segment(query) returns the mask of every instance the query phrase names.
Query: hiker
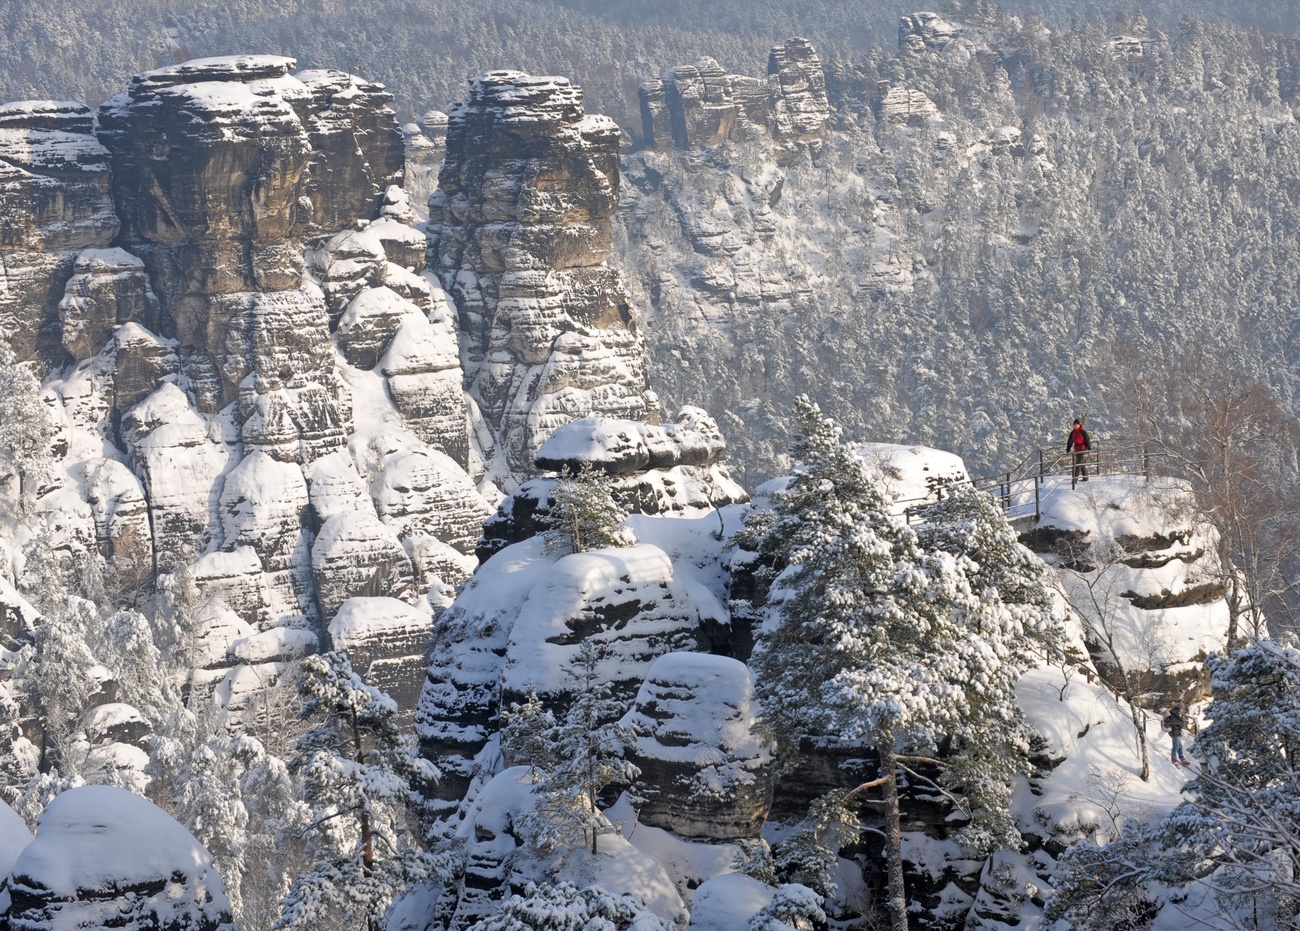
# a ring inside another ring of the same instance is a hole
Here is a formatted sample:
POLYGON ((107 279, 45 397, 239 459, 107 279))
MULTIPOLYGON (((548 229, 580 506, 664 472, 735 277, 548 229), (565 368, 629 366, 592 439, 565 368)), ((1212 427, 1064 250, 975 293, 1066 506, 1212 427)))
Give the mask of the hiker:
POLYGON ((1181 701, 1175 703, 1162 721, 1162 729, 1169 733, 1172 741, 1171 756, 1171 763, 1187 766, 1189 762, 1184 755, 1182 743, 1182 734, 1186 727, 1185 707, 1181 701))
POLYGON ((1067 439, 1067 453, 1073 453, 1072 484, 1072 490, 1076 487, 1080 476, 1085 483, 1088 479, 1085 461, 1086 455, 1091 447, 1090 438, 1080 419, 1076 418, 1073 423, 1073 427, 1067 439))

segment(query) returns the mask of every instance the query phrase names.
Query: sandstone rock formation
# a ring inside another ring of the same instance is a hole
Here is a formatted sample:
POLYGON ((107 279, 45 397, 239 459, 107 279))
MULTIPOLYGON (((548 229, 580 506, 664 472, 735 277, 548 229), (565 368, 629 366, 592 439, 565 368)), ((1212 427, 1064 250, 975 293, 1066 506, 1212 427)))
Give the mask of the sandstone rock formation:
MULTIPOLYGON (((587 417, 556 429, 538 451, 536 466, 553 473, 572 474, 588 463, 611 476, 613 497, 629 513, 653 515, 696 513, 747 500, 746 492, 733 480, 721 460, 726 444, 714 420, 700 408, 686 407, 679 412, 676 423, 650 424, 599 417, 587 417)), ((541 532, 555 477, 541 477, 527 482, 501 504, 496 514, 485 522, 476 552, 482 561, 503 547, 541 532)))
POLYGON ((618 127, 608 118, 583 114, 580 89, 563 78, 539 78, 515 72, 493 72, 472 80, 469 99, 450 114, 440 189, 430 198, 430 263, 457 304, 467 383, 495 444, 489 475, 511 488, 532 471, 535 451, 555 427, 591 413, 654 421, 658 402, 648 387, 636 328, 619 277, 604 264, 611 249, 612 219, 619 198, 618 127))
POLYGON ((775 782, 774 757, 755 727, 758 710, 751 673, 741 661, 698 653, 672 653, 660 657, 650 668, 631 709, 621 722, 633 728, 638 737, 629 758, 641 770, 633 789, 642 801, 638 809, 639 822, 670 830, 680 836, 727 840, 758 837, 767 815, 775 782))
POLYGON ((60 339, 57 306, 80 249, 109 247, 120 226, 114 211, 107 153, 94 136, 92 111, 80 103, 54 101, 29 101, 0 105, 0 235, 0 327, 19 359, 42 359, 48 367, 66 361, 60 339))
POLYGON ((766 80, 727 73, 713 58, 702 58, 693 65, 678 66, 664 73, 659 80, 646 82, 639 89, 644 134, 649 147, 657 150, 706 148, 724 141, 737 141, 766 134, 784 146, 786 160, 799 158, 805 150, 817 154, 828 125, 830 113, 821 61, 809 40, 798 37, 771 49, 766 80))
MULTIPOLYGON (((203 622, 223 645, 209 654, 203 681, 224 677, 223 700, 232 708, 279 674, 276 665, 314 648, 331 616, 352 596, 397 596, 415 601, 433 586, 437 601, 468 573, 481 519, 490 510, 466 470, 474 466, 453 307, 435 277, 424 272, 427 242, 400 184, 404 168, 403 138, 383 87, 334 70, 294 72, 293 58, 236 56, 192 61, 142 74, 100 108, 98 136, 89 110, 78 104, 39 102, 0 107, 0 332, 21 359, 68 367, 47 385, 63 458, 39 507, 68 549, 99 549, 120 577, 189 567, 197 585, 203 622)), ((402 653, 417 679, 422 673, 422 644, 402 653)))
POLYGON ((7 885, 8 910, 0 918, 12 931, 33 931, 55 927, 145 927, 165 931, 218 931, 232 927, 231 911, 221 879, 208 852, 177 822, 144 798, 111 786, 85 786, 67 791, 53 800, 41 816, 35 837, 16 857, 7 885))

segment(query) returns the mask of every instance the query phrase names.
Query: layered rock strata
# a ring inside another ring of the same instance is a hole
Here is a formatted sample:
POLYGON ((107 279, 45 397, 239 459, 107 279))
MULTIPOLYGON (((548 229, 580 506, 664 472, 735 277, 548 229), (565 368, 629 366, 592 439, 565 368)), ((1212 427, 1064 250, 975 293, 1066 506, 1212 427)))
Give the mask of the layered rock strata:
MULTIPOLYGON (((539 450, 535 461, 538 468, 562 475, 575 473, 587 464, 609 475, 615 501, 629 513, 656 515, 697 513, 748 500, 745 491, 733 480, 721 458, 727 445, 714 420, 700 408, 684 407, 673 424, 649 424, 598 417, 584 418, 556 429, 539 450)), ((526 482, 499 506, 496 513, 485 522, 476 552, 482 561, 506 546, 544 532, 554 476, 545 476, 526 482)))
MULTIPOLYGON (((98 136, 90 110, 78 104, 39 102, 0 107, 0 332, 20 358, 66 368, 46 385, 63 459, 38 509, 66 549, 98 547, 118 576, 188 568, 196 583, 202 622, 214 635, 202 681, 226 678, 217 691, 228 708, 246 704, 278 676, 282 663, 316 649, 341 605, 356 596, 419 600, 432 586, 438 603, 468 574, 487 506, 467 472, 473 461, 453 307, 435 276, 425 272, 427 241, 399 184, 405 171, 402 134, 384 88, 337 71, 293 72, 295 60, 274 55, 202 59, 142 74, 100 109, 98 136)), ((423 668, 424 641, 376 661, 408 665, 405 703, 413 704, 423 668)))
POLYGON ((622 721, 638 735, 628 758, 641 770, 633 789, 639 798, 638 822, 666 829, 680 836, 722 840, 757 838, 767 817, 775 782, 773 749, 763 741, 756 726, 758 710, 751 673, 742 661, 697 653, 673 653, 660 657, 650 668, 633 705, 622 721))
POLYGON ((493 72, 471 80, 470 95, 449 117, 446 157, 437 192, 430 198, 430 263, 455 301, 460 321, 462 362, 468 385, 490 435, 490 475, 510 487, 534 471, 533 456, 552 430, 564 423, 595 413, 643 421, 657 419, 657 400, 648 387, 639 336, 619 276, 607 266, 619 188, 619 128, 606 117, 583 114, 581 90, 564 79, 536 77, 516 72, 493 72))
POLYGON ((804 151, 818 152, 827 129, 830 113, 821 61, 809 40, 797 37, 771 49, 766 79, 727 73, 713 58, 702 58, 692 65, 677 66, 639 88, 644 135, 648 148, 692 150, 766 134, 783 145, 787 158, 801 156, 804 151))
POLYGON ((19 359, 41 359, 48 368, 67 361, 61 343, 57 308, 80 250, 109 247, 120 227, 113 205, 108 154, 95 137, 92 112, 81 103, 59 101, 25 101, 0 106, 0 266, 0 327, 19 359))

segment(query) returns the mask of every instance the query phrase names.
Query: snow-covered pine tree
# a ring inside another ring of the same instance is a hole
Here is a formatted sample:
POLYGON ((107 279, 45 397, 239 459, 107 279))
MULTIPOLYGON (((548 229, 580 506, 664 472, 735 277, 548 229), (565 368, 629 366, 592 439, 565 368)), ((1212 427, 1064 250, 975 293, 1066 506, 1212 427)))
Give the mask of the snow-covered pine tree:
POLYGON ((409 810, 418 803, 417 784, 438 778, 433 766, 414 756, 398 725, 396 704, 384 693, 368 685, 353 671, 345 653, 331 652, 306 658, 301 666, 298 682, 304 701, 302 714, 317 725, 299 740, 290 767, 300 776, 311 819, 308 829, 314 851, 314 866, 296 878, 282 902, 282 913, 274 929, 378 928, 395 897, 411 885, 425 881, 440 869, 434 858, 422 850, 409 825, 409 810))
POLYGON ((40 382, 32 371, 32 366, 16 361, 12 351, 4 341, 0 341, 0 461, 8 460, 19 479, 20 503, 25 502, 35 491, 52 466, 51 445, 56 433, 48 411, 40 396, 40 382))
POLYGON ((824 898, 834 892, 834 873, 837 867, 839 851, 854 841, 860 832, 859 818, 850 803, 848 789, 834 789, 825 795, 812 801, 806 822, 777 848, 772 859, 775 871, 782 881, 808 888, 824 898))
POLYGON ((629 728, 617 722, 625 709, 610 697, 610 689, 597 672, 601 654, 590 639, 583 641, 568 672, 575 684, 573 700, 562 719, 545 734, 552 766, 542 772, 536 783, 537 804, 527 823, 532 842, 542 851, 570 845, 582 838, 596 855, 599 834, 612 830, 597 806, 599 793, 612 783, 632 783, 640 770, 623 757, 634 737, 629 728))
POLYGON ((823 909, 824 901, 822 896, 807 886, 794 883, 780 885, 771 901, 753 916, 748 925, 749 931, 816 931, 827 927, 828 917, 823 909))
POLYGON ((597 885, 580 889, 568 881, 552 885, 540 886, 530 882, 522 895, 514 895, 503 904, 499 912, 475 923, 466 931, 587 931, 592 928, 608 931, 624 931, 635 923, 637 931, 668 931, 669 925, 645 909, 643 903, 633 896, 611 894, 597 885))
POLYGON ((618 525, 629 515, 614 499, 610 477, 603 471, 585 462, 577 471, 557 478, 550 492, 548 508, 544 519, 546 527, 545 536, 549 549, 567 548, 574 553, 602 547, 630 545, 633 541, 630 531, 618 525))
MULTIPOLYGON (((773 583, 767 619, 760 629, 752 662, 765 717, 788 755, 802 738, 873 748, 880 757, 879 776, 859 789, 882 788, 886 824, 887 908, 894 931, 907 929, 907 906, 902 873, 898 777, 905 772, 917 779, 916 763, 956 766, 963 788, 1004 784, 1025 766, 1026 733, 1013 688, 1029 661, 1026 641, 1039 635, 1023 612, 1009 610, 993 591, 981 595, 971 585, 977 568, 968 556, 922 549, 913 530, 893 514, 860 454, 841 440, 840 428, 804 397, 796 406, 799 428, 791 455, 799 463, 786 490, 776 500, 766 539, 784 567, 773 583), (949 764, 933 758, 939 744, 950 740, 959 751, 949 764)), ((1006 792, 983 792, 976 807, 951 794, 972 818, 964 837, 976 852, 1020 842, 1007 810, 1006 792)))
POLYGON ((1188 787, 1195 799, 1183 803, 1164 820, 1161 830, 1169 879, 1206 882, 1229 913, 1254 916, 1242 922, 1244 927, 1292 928, 1300 914, 1300 650, 1261 640, 1228 657, 1210 657, 1212 700, 1205 713, 1211 722, 1198 734, 1194 750, 1201 769, 1188 787))

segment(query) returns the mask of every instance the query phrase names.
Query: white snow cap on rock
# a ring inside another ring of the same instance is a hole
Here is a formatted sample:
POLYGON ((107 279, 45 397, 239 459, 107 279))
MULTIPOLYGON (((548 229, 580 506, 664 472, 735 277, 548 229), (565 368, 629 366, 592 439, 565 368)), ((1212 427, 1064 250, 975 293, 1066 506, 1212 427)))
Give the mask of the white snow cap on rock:
POLYGON ((211 856, 180 823, 147 800, 122 789, 108 786, 83 786, 57 795, 40 817, 35 837, 18 855, 10 875, 10 888, 44 901, 8 917, 14 928, 31 927, 30 919, 39 918, 44 928, 67 929, 135 925, 157 927, 229 928, 230 906, 211 856))

